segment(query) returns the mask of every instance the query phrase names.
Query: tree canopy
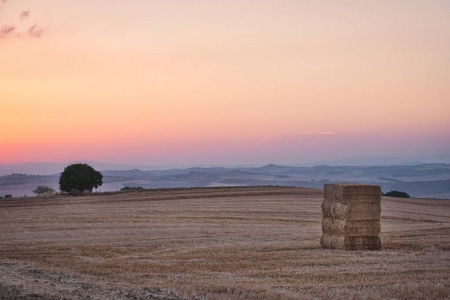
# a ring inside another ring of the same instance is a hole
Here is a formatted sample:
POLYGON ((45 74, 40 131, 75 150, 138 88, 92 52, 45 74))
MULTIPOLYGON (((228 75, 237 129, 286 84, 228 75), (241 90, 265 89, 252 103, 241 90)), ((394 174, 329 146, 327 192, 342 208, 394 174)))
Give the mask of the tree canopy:
POLYGON ((60 188, 61 191, 71 193, 81 193, 84 191, 88 191, 92 192, 93 188, 97 188, 103 184, 103 175, 92 167, 86 164, 77 163, 67 166, 61 174, 59 182, 60 188))
POLYGON ((56 191, 52 188, 47 186, 40 185, 42 186, 38 186, 34 191, 33 189, 33 193, 40 195, 41 194, 51 194, 55 192, 56 191))

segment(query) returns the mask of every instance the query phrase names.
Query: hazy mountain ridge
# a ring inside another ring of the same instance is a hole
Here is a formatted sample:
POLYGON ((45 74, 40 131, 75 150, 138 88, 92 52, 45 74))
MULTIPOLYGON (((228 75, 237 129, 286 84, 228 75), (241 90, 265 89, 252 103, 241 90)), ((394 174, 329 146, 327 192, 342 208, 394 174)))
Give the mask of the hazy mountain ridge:
POLYGON ((9 175, 13 173, 24 173, 30 175, 53 175, 61 173, 67 165, 74 163, 86 163, 92 166, 97 170, 118 170, 127 172, 140 171, 148 171, 163 172, 168 171, 173 173, 180 172, 184 170, 200 171, 206 168, 211 173, 215 171, 219 173, 227 169, 241 169, 250 168, 255 170, 260 169, 263 171, 269 169, 275 172, 277 168, 281 168, 284 172, 288 168, 307 168, 324 166, 328 167, 351 166, 361 167, 388 166, 411 166, 415 165, 446 164, 450 164, 450 155, 436 155, 432 156, 397 157, 393 156, 373 157, 361 157, 342 159, 323 161, 311 161, 293 165, 292 163, 290 167, 270 164, 262 167, 258 165, 250 165, 246 166, 238 165, 222 165, 213 167, 209 165, 202 166, 170 165, 144 165, 117 163, 109 163, 94 161, 83 161, 61 162, 57 163, 53 162, 31 162, 11 164, 0 164, 0 176, 9 175))
MULTIPOLYGON (((334 166, 322 165, 310 167, 303 167, 283 166, 271 164, 260 167, 239 167, 235 168, 219 167, 196 167, 180 169, 156 170, 145 171, 136 168, 127 170, 101 170, 104 177, 104 183, 97 191, 114 191, 119 190, 125 186, 149 188, 222 186, 244 185, 248 186, 265 185, 294 186, 301 187, 322 188, 325 182, 357 182, 380 185, 383 191, 397 190, 406 192, 415 197, 450 198, 450 164, 438 163, 436 164, 400 165, 392 166, 334 166)), ((10 193, 14 196, 33 195, 32 191, 39 185, 47 185, 59 191, 59 174, 47 175, 28 175, 19 173, 0 177, 0 196, 10 193)))

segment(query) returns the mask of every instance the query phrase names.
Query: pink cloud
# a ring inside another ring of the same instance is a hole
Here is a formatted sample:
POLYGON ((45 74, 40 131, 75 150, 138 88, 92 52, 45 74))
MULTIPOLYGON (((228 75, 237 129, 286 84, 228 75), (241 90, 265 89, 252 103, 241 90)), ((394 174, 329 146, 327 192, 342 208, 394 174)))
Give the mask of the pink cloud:
POLYGON ((28 31, 28 35, 32 37, 40 38, 44 31, 44 30, 36 25, 35 25, 31 27, 30 27, 28 31))
POLYGON ((15 31, 16 27, 11 25, 3 25, 0 29, 0 38, 2 38, 8 35, 13 33, 15 31))
POLYGON ((29 18, 30 14, 30 11, 29 10, 25 10, 27 11, 23 11, 20 15, 20 17, 23 21, 23 19, 29 18))
MULTIPOLYGON (((27 32, 23 32, 19 27, 19 29, 14 25, 3 25, 0 29, 0 38, 3 38, 14 33, 18 37, 23 37, 26 33, 27 32)), ((44 29, 40 27, 35 24, 28 29, 28 36, 34 38, 40 38, 44 32, 44 29)), ((29 10, 23 10, 20 15, 20 19, 22 20, 29 19, 30 17, 31 11, 29 10)), ((0 0, 0 4, 1 3, 5 4, 8 0, 0 0)))

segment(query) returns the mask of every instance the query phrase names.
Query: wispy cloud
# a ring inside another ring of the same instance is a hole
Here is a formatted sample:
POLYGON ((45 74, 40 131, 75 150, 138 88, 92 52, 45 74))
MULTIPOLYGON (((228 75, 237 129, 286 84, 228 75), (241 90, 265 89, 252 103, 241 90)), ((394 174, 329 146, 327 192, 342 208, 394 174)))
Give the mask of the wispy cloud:
POLYGON ((30 14, 30 11, 28 10, 24 11, 20 14, 20 18, 23 19, 21 20, 29 18, 30 14))
MULTIPOLYGON (((10 25, 0 25, 0 38, 5 38, 8 36, 13 36, 21 38, 21 37, 28 36, 32 38, 41 38, 45 30, 41 27, 36 24, 30 27, 26 27, 26 25, 19 25, 19 27, 15 26, 18 24, 10 25)), ((27 20, 25 19, 30 19, 31 14, 31 10, 23 10, 19 16, 22 21, 27 20)), ((9 0, 0 0, 0 4, 4 4, 9 0)))
POLYGON ((30 27, 28 31, 28 35, 32 37, 39 38, 41 37, 44 31, 45 30, 41 28, 36 25, 35 25, 31 27, 30 27))
POLYGON ((263 138, 259 141, 259 144, 268 144, 272 142, 273 142, 273 138, 275 137, 272 136, 267 136, 263 138))
POLYGON ((16 27, 11 25, 3 25, 0 29, 0 38, 2 38, 8 35, 13 33, 15 31, 16 27))

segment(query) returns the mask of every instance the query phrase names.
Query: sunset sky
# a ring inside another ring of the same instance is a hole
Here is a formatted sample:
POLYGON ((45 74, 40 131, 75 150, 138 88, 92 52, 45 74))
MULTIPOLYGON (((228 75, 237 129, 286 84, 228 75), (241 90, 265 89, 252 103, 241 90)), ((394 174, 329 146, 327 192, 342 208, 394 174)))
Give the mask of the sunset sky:
POLYGON ((439 155, 450 154, 450 1, 384 0, 365 1, 236 0, 143 0, 125 1, 103 0, 0 0, 0 164, 27 162, 97 161, 151 165, 172 164, 295 164, 353 157, 439 155))

